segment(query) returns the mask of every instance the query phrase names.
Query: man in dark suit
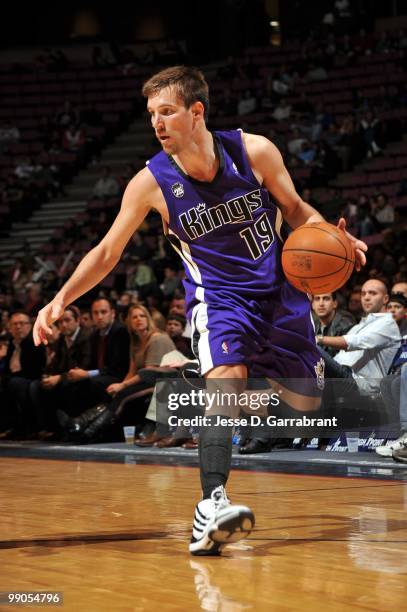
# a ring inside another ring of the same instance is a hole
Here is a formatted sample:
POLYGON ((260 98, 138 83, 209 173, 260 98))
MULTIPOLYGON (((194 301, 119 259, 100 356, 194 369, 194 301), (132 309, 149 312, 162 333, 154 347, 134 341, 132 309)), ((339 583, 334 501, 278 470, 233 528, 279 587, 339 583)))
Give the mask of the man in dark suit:
POLYGON ((60 335, 54 345, 54 354, 41 379, 32 382, 30 388, 30 394, 33 401, 37 418, 39 431, 55 431, 55 407, 68 409, 70 405, 74 404, 72 397, 73 384, 68 378, 68 372, 74 368, 82 368, 86 369, 90 368, 91 350, 89 332, 80 327, 80 311, 76 306, 72 305, 66 308, 59 322, 60 335))
POLYGON ((30 318, 25 312, 19 311, 13 313, 10 318, 9 326, 11 337, 5 361, 4 371, 6 396, 5 409, 7 413, 5 420, 13 431, 13 437, 25 434, 35 429, 35 420, 29 395, 29 388, 32 381, 41 377, 46 361, 46 354, 45 347, 35 347, 32 335, 32 326, 30 318))
MULTIPOLYGON (((115 320, 115 311, 110 301, 104 298, 99 298, 92 303, 91 312, 95 328, 90 337, 90 368, 72 367, 67 374, 67 379, 71 382, 78 383, 76 397, 78 401, 76 405, 81 411, 101 402, 110 401, 112 397, 105 391, 109 385, 123 380, 129 369, 130 338, 126 327, 119 322, 115 320)), ((70 410, 71 415, 78 410, 74 410, 70 410)))

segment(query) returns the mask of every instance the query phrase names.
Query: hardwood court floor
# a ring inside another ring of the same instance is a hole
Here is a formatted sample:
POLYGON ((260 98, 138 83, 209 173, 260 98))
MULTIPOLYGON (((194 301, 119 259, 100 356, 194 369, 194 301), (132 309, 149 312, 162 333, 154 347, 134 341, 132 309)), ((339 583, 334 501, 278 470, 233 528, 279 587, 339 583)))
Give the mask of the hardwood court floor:
POLYGON ((219 611, 352 610, 405 610, 407 590, 407 484, 401 482, 233 471, 228 491, 232 499, 250 505, 256 513, 257 527, 248 540, 230 547, 223 558, 190 557, 187 550, 194 505, 199 495, 198 470, 194 468, 29 459, 2 458, 0 486, 2 517, 0 528, 0 590, 64 591, 64 611, 207 610, 219 611))

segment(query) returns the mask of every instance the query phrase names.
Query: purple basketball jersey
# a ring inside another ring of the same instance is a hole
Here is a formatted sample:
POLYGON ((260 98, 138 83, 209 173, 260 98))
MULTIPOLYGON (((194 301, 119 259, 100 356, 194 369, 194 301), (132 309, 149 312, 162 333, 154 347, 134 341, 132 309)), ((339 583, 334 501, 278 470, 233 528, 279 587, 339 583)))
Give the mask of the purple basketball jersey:
POLYGON ((162 151, 149 161, 148 167, 162 190, 169 212, 168 238, 183 260, 186 276, 184 283, 186 291, 187 314, 193 330, 193 348, 200 361, 202 374, 219 365, 245 363, 254 376, 292 377, 314 379, 320 371, 320 357, 315 345, 314 329, 311 323, 309 299, 290 285, 283 274, 281 263, 282 237, 281 233, 282 217, 281 212, 269 197, 268 191, 260 186, 250 166, 240 130, 224 132, 214 132, 214 137, 220 160, 220 167, 213 181, 209 183, 198 181, 186 175, 171 158, 162 151))
POLYGON ((267 190, 260 186, 252 171, 243 145, 241 131, 215 132, 214 137, 220 157, 219 171, 211 183, 199 181, 185 175, 163 151, 150 160, 148 167, 160 186, 167 204, 169 215, 168 237, 183 260, 186 273, 187 302, 196 297, 200 287, 204 287, 206 296, 221 289, 242 295, 249 295, 253 298, 262 298, 280 285, 284 279, 280 261, 282 242, 280 235, 282 219, 280 211, 270 200, 267 190))

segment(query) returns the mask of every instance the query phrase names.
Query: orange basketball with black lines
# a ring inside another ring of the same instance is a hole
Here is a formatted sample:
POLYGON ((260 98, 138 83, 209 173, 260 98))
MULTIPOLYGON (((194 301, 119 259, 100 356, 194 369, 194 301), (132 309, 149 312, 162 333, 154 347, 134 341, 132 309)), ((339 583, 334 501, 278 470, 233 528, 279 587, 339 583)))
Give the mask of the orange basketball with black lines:
POLYGON ((299 290, 313 295, 332 292, 343 286, 352 274, 355 263, 355 250, 353 244, 344 232, 333 225, 325 222, 303 224, 291 233, 284 245, 282 253, 282 264, 284 272, 289 282, 299 290))

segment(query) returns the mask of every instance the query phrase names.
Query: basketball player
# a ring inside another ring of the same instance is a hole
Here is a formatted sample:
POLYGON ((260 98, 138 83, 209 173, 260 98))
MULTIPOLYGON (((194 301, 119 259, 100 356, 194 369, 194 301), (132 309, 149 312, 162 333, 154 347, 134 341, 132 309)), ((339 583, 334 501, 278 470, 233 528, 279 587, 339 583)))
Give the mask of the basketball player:
MULTIPOLYGON (((289 388, 287 396, 293 409, 304 411, 317 409, 319 402, 317 383, 321 383, 323 364, 316 348, 308 298, 285 281, 280 261, 283 240, 282 227, 283 218, 293 229, 307 222, 324 220, 319 213, 298 196, 277 148, 265 138, 236 131, 210 133, 205 125, 209 109, 208 86, 201 72, 193 68, 179 66, 165 69, 147 81, 143 88, 153 129, 163 149, 128 183, 118 216, 101 242, 87 254, 53 300, 40 311, 34 329, 35 344, 45 343, 50 324, 59 318, 67 306, 101 281, 116 266, 127 243, 152 208, 161 213, 165 233, 183 260, 186 276, 185 282, 187 314, 192 326, 194 346, 200 361, 201 371, 209 383, 218 380, 239 379, 243 390, 249 371, 251 376, 306 379, 311 382, 310 392, 302 395, 289 388), (272 193, 279 206, 270 201, 268 192, 272 193)), ((250 533, 255 518, 249 508, 230 504, 224 489, 229 474, 231 459, 231 428, 208 427, 200 429, 200 464, 203 499, 197 504, 190 547, 191 554, 218 554, 226 543, 236 541, 250 533)), ((352 238, 357 249, 358 267, 365 263, 365 244, 352 238)), ((345 220, 340 220, 339 227, 345 228, 345 220)))

